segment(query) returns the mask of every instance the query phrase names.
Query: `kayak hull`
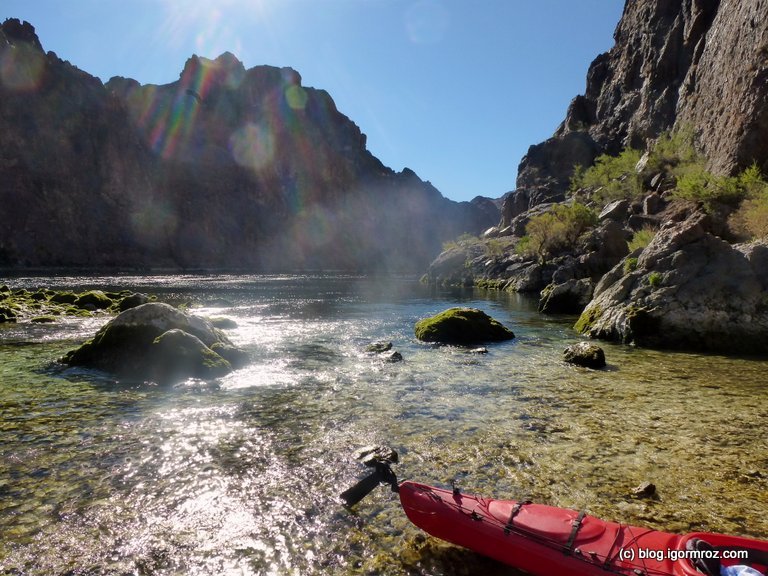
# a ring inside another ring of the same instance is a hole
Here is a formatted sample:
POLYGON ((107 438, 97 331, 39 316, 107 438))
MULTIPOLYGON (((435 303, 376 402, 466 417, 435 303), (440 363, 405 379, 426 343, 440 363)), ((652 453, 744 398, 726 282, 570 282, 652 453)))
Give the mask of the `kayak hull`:
MULTIPOLYGON (((706 533, 680 535, 607 521, 576 511, 546 505, 489 499, 407 481, 400 484, 399 493, 401 504, 411 522, 433 536, 472 550, 535 575, 603 576, 610 574, 661 576, 702 576, 687 556, 686 544, 694 538, 702 539, 718 547, 746 548, 768 552, 768 542, 746 538, 706 533)), ((722 565, 743 563, 723 558, 722 565)))

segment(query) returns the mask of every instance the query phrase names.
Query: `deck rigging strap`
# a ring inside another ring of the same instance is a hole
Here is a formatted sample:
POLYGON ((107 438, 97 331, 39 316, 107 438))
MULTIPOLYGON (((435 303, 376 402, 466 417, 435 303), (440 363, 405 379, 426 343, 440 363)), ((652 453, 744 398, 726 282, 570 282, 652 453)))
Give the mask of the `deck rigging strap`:
POLYGON ((519 501, 513 506, 508 520, 504 528, 505 535, 509 534, 513 526, 514 519, 520 511, 524 505, 531 504, 531 500, 526 500, 524 501, 519 501))
POLYGON ((580 528, 586 515, 586 511, 580 511, 576 519, 572 522, 572 526, 570 534, 564 550, 566 554, 572 554, 572 548, 580 528))

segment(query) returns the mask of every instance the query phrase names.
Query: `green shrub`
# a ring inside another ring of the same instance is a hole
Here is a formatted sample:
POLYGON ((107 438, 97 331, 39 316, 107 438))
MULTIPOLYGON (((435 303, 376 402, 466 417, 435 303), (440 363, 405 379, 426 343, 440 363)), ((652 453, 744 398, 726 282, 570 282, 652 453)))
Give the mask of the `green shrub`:
POLYGON ((744 200, 758 200, 758 203, 748 203, 746 211, 759 210, 759 199, 768 195, 768 183, 763 179, 759 169, 754 165, 735 176, 717 176, 705 170, 702 164, 688 165, 678 178, 678 182, 674 195, 679 198, 695 201, 702 202, 707 211, 712 211, 716 204, 726 204, 734 207, 744 200))
POLYGON ((493 258, 500 258, 504 256, 505 252, 505 247, 504 243, 500 240, 496 238, 493 238, 486 240, 485 245, 486 255, 493 258))
POLYGON ((739 177, 718 176, 707 171, 701 164, 687 166, 678 178, 674 197, 702 203, 708 212, 712 212, 716 204, 726 204, 734 206, 747 197, 747 191, 742 184, 739 177))
POLYGON ((543 262, 549 257, 573 247, 581 234, 590 228, 595 226, 597 222, 597 217, 591 209, 581 204, 575 203, 571 205, 557 205, 550 211, 532 218, 526 226, 526 235, 517 244, 516 251, 523 255, 536 257, 539 261, 543 262))
POLYGON ((634 233, 632 240, 628 244, 630 252, 632 252, 640 248, 644 248, 652 241, 655 236, 656 232, 653 228, 647 226, 634 233))
POLYGON ((628 274, 632 272, 637 269, 638 258, 634 257, 628 257, 624 262, 624 274, 628 274))
POLYGON ((479 238, 470 234, 465 233, 453 240, 443 242, 442 247, 443 251, 447 251, 462 248, 468 248, 481 242, 479 238))
POLYGON ((738 234, 750 239, 768 237, 768 192, 755 198, 749 198, 744 201, 736 212, 732 214, 729 220, 730 227, 738 234))
POLYGON ((660 135, 650 149, 645 171, 651 174, 666 172, 677 175, 687 167, 694 164, 704 165, 704 159, 696 150, 693 130, 689 127, 685 127, 672 132, 666 132, 660 135))
POLYGON ((658 272, 651 272, 648 276, 648 281, 650 286, 655 289, 661 285, 662 279, 662 275, 658 272))
POLYGON ((751 166, 738 175, 738 180, 739 184, 743 189, 747 198, 757 198, 761 196, 768 195, 768 182, 764 179, 758 166, 754 162, 751 166))
POLYGON ((640 197, 643 191, 641 178, 636 171, 636 166, 642 155, 641 151, 630 148, 621 152, 618 156, 602 155, 597 158, 594 165, 586 169, 580 166, 576 166, 571 180, 570 189, 572 193, 580 189, 587 188, 592 190, 592 199, 602 207, 612 201, 625 198, 632 199, 640 197))

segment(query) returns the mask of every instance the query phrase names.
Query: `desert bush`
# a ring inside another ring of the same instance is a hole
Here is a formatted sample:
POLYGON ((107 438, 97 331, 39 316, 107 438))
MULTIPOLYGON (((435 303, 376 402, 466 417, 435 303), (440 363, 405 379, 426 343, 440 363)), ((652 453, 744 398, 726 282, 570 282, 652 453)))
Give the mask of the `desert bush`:
POLYGON ((753 198, 749 198, 744 201, 739 208, 729 219, 729 225, 734 232, 748 239, 761 238, 768 238, 768 193, 753 198))
POLYGON ((704 165, 704 159, 696 150, 693 130, 689 127, 685 127, 672 132, 663 132, 656 140, 650 148, 647 162, 645 168, 646 173, 654 174, 661 172, 666 172, 676 176, 685 171, 689 165, 704 165))
MULTIPOLYGON (((688 165, 678 178, 677 186, 674 193, 675 197, 701 202, 707 211, 713 211, 715 204, 724 204, 732 206, 736 206, 745 199, 756 200, 768 194, 768 185, 762 177, 759 168, 754 165, 735 176, 719 176, 705 170, 702 164, 688 165)), ((753 210, 758 208, 758 204, 752 202, 745 209, 753 210)))
POLYGON ((632 272, 637 269, 638 258, 634 257, 630 257, 625 260, 623 270, 624 268, 624 274, 628 274, 632 272))
POLYGON ((654 229, 647 226, 634 233, 632 240, 628 244, 630 252, 637 250, 639 248, 645 248, 653 239, 656 233, 654 229))
POLYGON ((500 240, 496 238, 491 238, 485 241, 485 247, 486 255, 493 258, 500 258, 504 256, 505 252, 505 247, 504 243, 500 240))
POLYGON ((574 246, 580 235, 597 223, 597 218, 593 210, 581 204, 575 203, 569 205, 557 205, 550 211, 532 218, 526 226, 526 235, 517 244, 516 251, 522 255, 535 257, 543 263, 547 258, 574 246))
POLYGON ((481 242, 479 238, 468 233, 464 233, 454 240, 446 241, 442 243, 442 250, 447 251, 460 248, 465 249, 481 242))
POLYGON ((597 158, 594 165, 585 169, 580 166, 575 166, 570 185, 571 194, 581 189, 587 188, 592 190, 592 198, 598 205, 603 206, 614 200, 626 198, 631 199, 638 198, 643 192, 641 179, 636 170, 636 166, 642 155, 641 151, 629 148, 621 152, 618 156, 602 155, 597 158))

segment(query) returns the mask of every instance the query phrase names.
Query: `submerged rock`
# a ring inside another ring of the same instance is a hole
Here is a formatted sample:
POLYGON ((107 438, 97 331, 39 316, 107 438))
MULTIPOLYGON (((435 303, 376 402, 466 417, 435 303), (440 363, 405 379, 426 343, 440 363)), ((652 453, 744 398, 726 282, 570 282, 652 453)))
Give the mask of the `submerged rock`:
POLYGON ((415 326, 415 334, 418 339, 423 341, 450 344, 473 344, 508 340, 515 337, 512 331, 480 310, 471 308, 451 308, 431 317, 418 321, 415 326))
POLYGON ((99 330, 95 336, 78 348, 67 353, 61 360, 64 364, 97 368, 120 376, 150 379, 165 383, 190 377, 211 378, 225 374, 244 361, 245 354, 231 343, 222 332, 214 327, 208 320, 183 313, 169 305, 160 303, 147 303, 121 313, 99 330))
POLYGON ((402 361, 403 357, 399 351, 393 350, 392 350, 379 354, 379 358, 387 362, 393 363, 402 361))
POLYGON ((365 350, 367 353, 378 354, 392 350, 392 342, 376 342, 366 346, 365 350))
POLYGON ((644 481, 636 487, 632 489, 632 495, 637 498, 650 498, 656 495, 656 487, 653 483, 648 481, 644 481))
POLYGON ((354 458, 367 466, 372 467, 376 464, 381 463, 393 464, 398 463, 399 459, 398 453, 390 447, 381 445, 369 445, 356 450, 354 454, 354 458))
POLYGON ((210 317, 209 320, 214 327, 224 330, 229 329, 233 329, 239 327, 236 321, 228 317, 220 316, 215 317, 210 317))
POLYGON ((587 342, 580 342, 569 346, 564 351, 564 361, 573 364, 589 368, 597 369, 605 367, 606 364, 604 351, 597 345, 587 342))

